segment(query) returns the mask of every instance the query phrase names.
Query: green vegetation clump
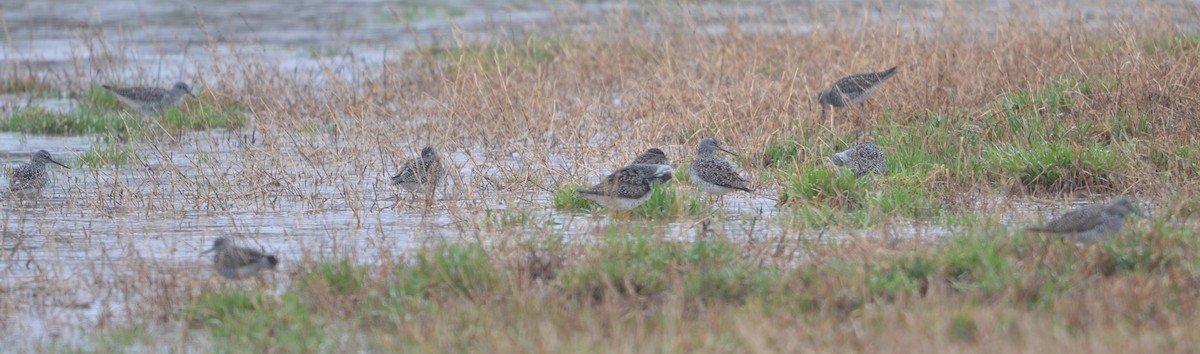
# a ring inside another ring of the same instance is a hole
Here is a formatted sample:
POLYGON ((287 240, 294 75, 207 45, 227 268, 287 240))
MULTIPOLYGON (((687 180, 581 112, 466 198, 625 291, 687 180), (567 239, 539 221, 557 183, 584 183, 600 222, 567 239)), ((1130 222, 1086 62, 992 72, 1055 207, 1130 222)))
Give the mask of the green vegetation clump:
POLYGON ((394 296, 410 297, 440 298, 449 296, 478 297, 493 291, 501 284, 502 275, 481 247, 474 245, 445 245, 421 252, 417 255, 414 263, 401 266, 395 271, 396 278, 389 287, 388 293, 394 296))
MULTIPOLYGON (((646 219, 668 219, 686 216, 697 216, 706 214, 704 202, 699 195, 686 192, 691 191, 690 187, 680 186, 674 179, 664 184, 654 183, 652 187, 650 198, 644 203, 633 210, 633 214, 646 219)), ((582 187, 572 185, 556 190, 552 197, 552 206, 557 210, 575 212, 594 212, 606 209, 602 205, 581 197, 576 191, 582 187)))
MULTIPOLYGON (((995 334, 995 328, 981 325, 978 316, 1003 308, 1030 316, 1059 317, 1065 309, 1095 300, 1074 295, 1081 287, 1099 287, 1094 291, 1111 291, 1102 284, 1147 284, 1200 276, 1200 256, 1186 248, 1198 237, 1191 229, 1155 222, 1150 229, 1131 227, 1109 242, 1082 250, 1058 238, 991 227, 970 228, 938 245, 864 257, 855 255, 862 250, 821 242, 804 251, 817 257, 789 265, 742 242, 702 238, 691 242, 668 241, 614 228, 598 243, 576 246, 561 243, 537 257, 519 256, 520 262, 506 262, 513 254, 472 244, 450 244, 418 250, 411 261, 387 270, 343 261, 317 264, 279 295, 223 289, 196 297, 183 308, 192 328, 209 332, 216 348, 303 351, 322 347, 342 333, 359 333, 352 338, 368 339, 387 334, 386 348, 422 345, 426 331, 457 331, 476 339, 499 328, 524 332, 549 323, 560 329, 582 317, 622 322, 632 311, 648 318, 677 319, 718 314, 769 321, 785 318, 820 320, 860 312, 941 304, 989 311, 962 311, 940 325, 956 340, 972 342, 995 334), (566 253, 576 253, 576 260, 546 262, 566 253)), ((1139 308, 1114 307, 1118 318, 1135 313, 1162 316, 1187 298, 1179 297, 1181 289, 1139 294, 1139 308)), ((477 348, 489 342, 454 341, 456 347, 477 348)), ((707 325, 723 328, 738 322, 715 321, 707 325)))
POLYGON ((210 332, 216 347, 223 351, 248 351, 259 352, 278 351, 297 352, 312 351, 320 347, 325 341, 325 332, 311 310, 311 305, 298 295, 291 293, 275 296, 262 293, 251 293, 239 290, 226 290, 218 292, 205 294, 187 306, 186 315, 193 327, 205 329, 210 332))
POLYGON ((0 130, 36 134, 59 135, 98 135, 140 137, 165 129, 171 132, 189 130, 242 127, 245 123, 243 109, 237 103, 211 95, 203 95, 195 99, 185 99, 182 109, 170 108, 158 117, 143 117, 134 110, 125 107, 114 95, 99 87, 93 87, 76 100, 79 104, 78 110, 68 113, 54 113, 35 107, 17 109, 0 122, 0 130))
POLYGON ((584 212, 598 210, 602 206, 579 195, 577 191, 585 187, 574 185, 568 185, 555 191, 552 196, 552 205, 554 209, 564 211, 584 212))
POLYGON ((454 73, 466 70, 480 70, 486 72, 506 73, 521 69, 526 69, 543 66, 551 63, 558 57, 569 51, 573 47, 568 40, 549 37, 531 36, 523 40, 490 44, 470 44, 448 47, 435 46, 424 51, 426 57, 443 64, 449 73, 454 73))
POLYGON ((198 98, 185 100, 180 108, 171 107, 156 117, 144 117, 137 111, 124 106, 114 95, 100 87, 93 87, 75 100, 79 103, 77 111, 65 113, 50 112, 39 107, 18 108, 6 117, 0 119, 0 131, 10 131, 31 134, 54 135, 99 135, 102 142, 80 155, 81 164, 92 167, 123 164, 137 158, 134 151, 124 146, 122 142, 149 139, 162 133, 174 134, 185 131, 225 128, 236 128, 244 126, 246 117, 240 104, 227 99, 211 95, 202 95, 198 98))
POLYGON ((1143 50, 1148 53, 1153 54, 1178 55, 1194 51, 1198 47, 1200 47, 1200 35, 1194 34, 1171 34, 1164 35, 1145 41, 1143 45, 1143 50))
POLYGON ((93 168, 104 166, 122 165, 139 158, 136 152, 128 146, 121 144, 100 144, 92 146, 87 150, 77 156, 77 160, 80 165, 93 168))

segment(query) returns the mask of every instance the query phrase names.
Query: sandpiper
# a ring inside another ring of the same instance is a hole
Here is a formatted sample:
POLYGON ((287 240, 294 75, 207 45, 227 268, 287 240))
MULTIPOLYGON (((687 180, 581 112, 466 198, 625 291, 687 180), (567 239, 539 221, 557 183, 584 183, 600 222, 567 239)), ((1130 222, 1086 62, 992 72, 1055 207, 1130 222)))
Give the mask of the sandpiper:
POLYGON ((146 115, 155 115, 160 113, 167 108, 177 106, 182 100, 183 95, 189 95, 196 98, 188 85, 182 82, 178 82, 170 89, 166 89, 154 87, 139 87, 117 88, 107 85, 102 85, 102 87, 112 93, 122 102, 146 115))
POLYGON ((221 237, 214 241, 212 247, 201 253, 215 252, 213 256, 214 267, 220 275, 228 279, 241 279, 263 270, 274 270, 280 262, 274 255, 265 254, 257 250, 235 246, 228 239, 221 237))
POLYGON ((859 143, 853 148, 834 154, 831 159, 834 165, 844 167, 854 172, 858 177, 868 173, 873 173, 881 175, 886 175, 888 169, 883 151, 873 142, 865 141, 859 143))
POLYGON ((752 192, 747 186, 747 182, 739 173, 736 167, 730 162, 714 156, 714 152, 721 151, 737 156, 732 152, 721 147, 717 139, 709 137, 702 139, 697 149, 697 157, 690 166, 691 180, 705 191, 720 198, 724 194, 737 190, 752 192))
POLYGON ((68 169, 70 168, 52 159, 50 153, 45 150, 40 150, 33 154, 30 162, 22 164, 14 168, 10 180, 10 193, 18 197, 29 198, 39 196, 49 180, 49 175, 47 167, 47 163, 53 163, 68 169))
POLYGON ((673 170, 669 165, 657 164, 633 164, 624 167, 607 176, 603 181, 589 189, 577 190, 578 194, 582 197, 596 202, 609 208, 617 210, 630 210, 646 202, 651 196, 653 181, 667 181, 671 179, 673 170))
POLYGON ((662 165, 670 165, 670 161, 663 151, 658 148, 651 148, 637 157, 631 164, 639 164, 662 165))
POLYGON ((1050 233, 1055 234, 1084 245, 1088 245, 1107 240, 1121 229, 1125 223, 1126 215, 1134 212, 1134 204, 1128 197, 1121 197, 1110 204, 1094 204, 1078 208, 1064 214, 1050 221, 1043 226, 1029 227, 1027 231, 1050 233))
MULTIPOLYGON (((660 165, 670 166, 670 161, 663 151, 658 148, 651 148, 637 157, 630 165, 637 164, 660 165)), ((671 178, 668 174, 666 179, 656 179, 653 181, 664 184, 671 178)))
POLYGON ((823 111, 828 107, 843 107, 852 104, 859 104, 866 100, 873 92, 879 88, 882 83, 894 75, 898 67, 894 67, 880 72, 858 73, 847 76, 835 82, 833 86, 821 91, 818 95, 818 99, 823 111))
POLYGON ((400 186, 411 192, 424 188, 427 198, 432 196, 434 191, 444 176, 444 172, 440 158, 436 153, 432 147, 426 146, 420 151, 420 157, 407 161, 401 168, 399 173, 391 178, 392 185, 400 186))

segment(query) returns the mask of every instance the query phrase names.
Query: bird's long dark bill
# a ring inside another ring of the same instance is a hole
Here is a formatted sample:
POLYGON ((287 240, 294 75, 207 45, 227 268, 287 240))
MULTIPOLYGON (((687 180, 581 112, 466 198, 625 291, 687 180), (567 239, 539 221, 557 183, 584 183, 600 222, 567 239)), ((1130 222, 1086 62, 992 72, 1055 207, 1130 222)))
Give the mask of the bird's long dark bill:
POLYGON ((185 92, 190 96, 195 98, 196 97, 198 96, 190 91, 185 92))
POLYGON ((215 251, 215 248, 209 248, 201 253, 201 255, 213 252, 215 251))
POLYGON ((733 152, 728 150, 721 147, 718 147, 718 149, 729 154, 734 156, 738 156, 737 154, 733 152))
POLYGON ((65 168, 70 169, 70 168, 52 159, 49 159, 49 161, 60 166, 65 168))

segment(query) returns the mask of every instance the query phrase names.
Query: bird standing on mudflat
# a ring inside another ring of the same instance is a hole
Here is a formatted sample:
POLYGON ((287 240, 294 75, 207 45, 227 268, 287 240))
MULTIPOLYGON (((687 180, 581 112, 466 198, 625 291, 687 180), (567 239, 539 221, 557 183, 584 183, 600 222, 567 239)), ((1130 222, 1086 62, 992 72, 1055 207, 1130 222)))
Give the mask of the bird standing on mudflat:
POLYGON ((21 198, 32 198, 41 195, 41 192, 47 184, 49 180, 49 173, 47 167, 47 163, 52 163, 68 169, 70 168, 52 159, 50 153, 45 150, 40 150, 32 155, 31 161, 20 165, 14 168, 11 175, 9 183, 9 188, 11 194, 21 198))
POLYGON ((174 107, 180 104, 184 95, 195 97, 188 85, 182 82, 178 82, 170 89, 166 89, 154 87, 139 87, 117 88, 107 85, 102 85, 102 88, 114 94, 120 101, 146 115, 155 115, 160 113, 169 107, 174 107))
POLYGON ((273 255, 265 254, 257 250, 235 246, 227 239, 222 237, 215 240, 212 247, 206 250, 202 254, 214 252, 213 259, 214 267, 220 275, 228 279, 241 279, 263 270, 274 270, 279 264, 278 258, 273 255))
POLYGON ((1043 226, 1029 227, 1028 231, 1048 233, 1055 234, 1086 246, 1109 239, 1123 227, 1127 215, 1134 212, 1134 204, 1128 197, 1121 197, 1109 204, 1093 204, 1078 208, 1064 214, 1050 221, 1043 226))

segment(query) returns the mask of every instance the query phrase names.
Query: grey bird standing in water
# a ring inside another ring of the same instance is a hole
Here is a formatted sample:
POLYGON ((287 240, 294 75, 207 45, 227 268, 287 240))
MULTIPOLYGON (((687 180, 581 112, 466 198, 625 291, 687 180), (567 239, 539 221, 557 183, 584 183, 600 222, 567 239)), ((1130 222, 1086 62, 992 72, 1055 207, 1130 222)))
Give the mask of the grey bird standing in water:
POLYGON ((427 201, 431 201, 437 186, 443 178, 444 172, 440 158, 436 153, 432 147, 426 146, 420 151, 420 157, 407 161, 401 168, 399 173, 391 178, 392 185, 399 186, 411 192, 423 190, 426 195, 427 201))
POLYGON ((1084 245, 1088 245, 1107 240, 1123 227, 1127 215, 1134 212, 1134 204, 1128 197, 1121 197, 1110 204, 1093 204, 1078 208, 1064 214, 1050 221, 1043 226, 1029 227, 1028 231, 1048 233, 1052 233, 1084 245))
POLYGON ((202 254, 214 252, 213 259, 214 267, 220 275, 228 279, 241 279, 263 270, 274 270, 280 262, 274 255, 265 254, 257 250, 235 246, 227 239, 222 237, 215 240, 212 247, 206 250, 202 254))
POLYGON ((834 165, 844 167, 854 172, 858 177, 868 173, 872 173, 886 176, 888 169, 883 151, 873 142, 865 141, 859 143, 853 148, 834 154, 831 159, 834 165))
POLYGON ((19 198, 33 198, 41 195, 42 191, 47 184, 49 179, 49 175, 47 167, 47 163, 52 163, 68 169, 70 168, 52 159, 50 153, 45 150, 40 150, 32 155, 31 161, 20 165, 14 168, 9 183, 10 193, 19 198))
POLYGON ((583 198, 594 201, 609 208, 617 210, 630 210, 646 202, 652 194, 652 184, 656 181, 669 181, 672 177, 672 170, 670 166, 661 164, 633 164, 622 168, 607 176, 603 181, 589 189, 578 190, 577 193, 583 198))
POLYGON ((697 157, 693 161, 690 167, 691 179, 704 191, 719 198, 727 193, 738 190, 752 192, 747 186, 748 182, 739 173, 736 167, 730 162, 713 155, 717 151, 722 151, 737 156, 732 152, 723 148, 717 139, 709 137, 702 139, 697 149, 697 157))
POLYGON ((139 87, 117 88, 107 85, 102 85, 103 88, 112 93, 122 102, 128 106, 133 108, 146 115, 155 115, 160 113, 169 107, 174 107, 180 104, 184 95, 195 97, 188 85, 182 82, 178 82, 170 89, 166 89, 154 87, 139 87))
POLYGON ((858 73, 847 76, 834 83, 833 86, 821 91, 818 95, 818 99, 823 111, 827 107, 844 107, 853 104, 859 104, 863 102, 887 80, 895 74, 898 67, 893 67, 884 71, 867 73, 858 73))

